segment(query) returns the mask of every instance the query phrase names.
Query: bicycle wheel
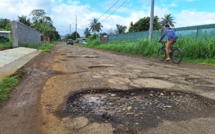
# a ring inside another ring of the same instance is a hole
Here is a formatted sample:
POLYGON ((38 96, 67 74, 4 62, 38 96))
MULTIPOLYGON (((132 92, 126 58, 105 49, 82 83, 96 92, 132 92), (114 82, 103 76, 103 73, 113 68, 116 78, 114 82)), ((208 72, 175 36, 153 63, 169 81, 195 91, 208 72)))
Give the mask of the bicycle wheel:
POLYGON ((182 60, 182 52, 180 48, 174 48, 171 54, 171 59, 173 62, 174 63, 179 64, 182 60))
POLYGON ((164 60, 166 57, 166 50, 165 52, 164 48, 160 48, 158 51, 158 56, 159 60, 164 61, 164 60))

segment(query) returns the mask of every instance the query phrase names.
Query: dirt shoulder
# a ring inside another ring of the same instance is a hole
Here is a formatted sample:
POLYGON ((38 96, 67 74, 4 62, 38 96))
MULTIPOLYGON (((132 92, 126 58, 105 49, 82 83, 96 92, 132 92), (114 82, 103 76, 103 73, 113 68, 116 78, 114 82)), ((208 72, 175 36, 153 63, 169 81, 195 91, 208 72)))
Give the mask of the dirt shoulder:
POLYGON ((3 134, 10 134, 17 133, 23 134, 36 133, 38 132, 36 127, 38 119, 38 116, 40 112, 40 104, 39 104, 41 92, 44 85, 46 81, 50 76, 48 73, 51 69, 51 65, 52 63, 51 59, 54 53, 54 49, 51 53, 45 54, 44 53, 39 55, 26 64, 15 73, 20 76, 20 82, 19 86, 16 87, 11 94, 8 100, 2 103, 1 102, 0 111, 0 133, 3 134))

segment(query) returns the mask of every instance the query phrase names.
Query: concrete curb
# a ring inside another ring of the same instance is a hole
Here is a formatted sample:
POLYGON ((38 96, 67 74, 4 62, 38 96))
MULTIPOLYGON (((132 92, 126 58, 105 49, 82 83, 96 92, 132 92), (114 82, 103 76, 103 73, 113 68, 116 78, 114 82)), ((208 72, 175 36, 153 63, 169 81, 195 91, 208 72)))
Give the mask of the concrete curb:
POLYGON ((10 75, 14 73, 28 62, 33 58, 41 53, 42 52, 36 49, 27 48, 19 47, 21 48, 17 48, 1 51, 0 52, 0 81, 5 77, 10 75))

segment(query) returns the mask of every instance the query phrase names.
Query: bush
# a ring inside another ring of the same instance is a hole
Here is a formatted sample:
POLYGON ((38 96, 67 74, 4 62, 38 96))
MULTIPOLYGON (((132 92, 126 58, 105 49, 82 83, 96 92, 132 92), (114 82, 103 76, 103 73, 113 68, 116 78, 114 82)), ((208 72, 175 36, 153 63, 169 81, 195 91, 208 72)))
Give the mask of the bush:
POLYGON ((93 34, 89 36, 87 40, 90 41, 92 41, 96 39, 97 35, 95 34, 93 34))

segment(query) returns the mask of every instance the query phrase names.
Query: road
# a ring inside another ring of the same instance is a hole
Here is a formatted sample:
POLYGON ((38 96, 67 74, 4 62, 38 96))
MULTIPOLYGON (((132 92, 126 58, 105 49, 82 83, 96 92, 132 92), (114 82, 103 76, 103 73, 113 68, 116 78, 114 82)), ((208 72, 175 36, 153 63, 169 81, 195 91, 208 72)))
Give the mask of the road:
POLYGON ((72 46, 68 46, 62 43, 58 43, 51 53, 45 54, 41 54, 32 60, 17 72, 21 75, 21 82, 12 93, 9 100, 1 104, 0 117, 0 134, 34 134, 108 134, 134 133, 161 134, 203 134, 213 134, 215 130, 215 67, 186 63, 182 62, 181 64, 177 65, 170 62, 163 62, 153 59, 140 56, 135 56, 113 52, 97 50, 81 47, 76 45, 72 46))

